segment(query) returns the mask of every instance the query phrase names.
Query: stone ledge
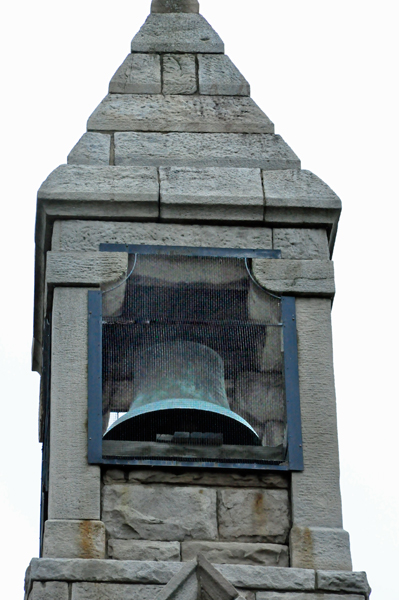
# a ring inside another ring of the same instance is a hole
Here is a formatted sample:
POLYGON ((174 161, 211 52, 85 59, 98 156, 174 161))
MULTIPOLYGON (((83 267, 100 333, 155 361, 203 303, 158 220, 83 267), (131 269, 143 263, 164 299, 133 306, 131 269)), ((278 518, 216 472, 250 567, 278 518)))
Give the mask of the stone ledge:
POLYGON ((284 260, 254 259, 252 263, 252 268, 254 276, 261 286, 271 291, 279 293, 290 293, 298 295, 317 296, 332 298, 335 294, 334 271, 333 261, 324 260, 284 260))
POLYGON ((364 600, 364 595, 351 595, 344 594, 344 595, 318 593, 299 593, 261 592, 256 593, 256 600, 364 600))
POLYGON ((368 597, 371 591, 370 587, 367 580, 367 576, 365 572, 326 571, 320 570, 316 572, 316 579, 317 589, 325 591, 344 592, 351 592, 364 594, 368 597))
MULTIPOLYGON (((41 186, 38 192, 38 201, 45 201, 60 200, 64 201, 121 202, 133 202, 142 203, 153 208, 147 216, 158 215, 158 198, 159 190, 157 169, 153 167, 127 167, 72 165, 61 165, 50 174, 41 186)), ((97 209, 97 213, 101 213, 101 209, 97 209)))
POLYGON ((247 589, 286 591, 315 591, 315 572, 311 570, 287 568, 234 565, 217 565, 216 563, 215 567, 222 575, 236 587, 247 589))
POLYGON ((134 561, 124 561, 89 559, 63 559, 33 558, 30 564, 30 573, 27 581, 52 581, 85 582, 124 583, 158 584, 165 585, 182 567, 181 563, 174 562, 134 561))

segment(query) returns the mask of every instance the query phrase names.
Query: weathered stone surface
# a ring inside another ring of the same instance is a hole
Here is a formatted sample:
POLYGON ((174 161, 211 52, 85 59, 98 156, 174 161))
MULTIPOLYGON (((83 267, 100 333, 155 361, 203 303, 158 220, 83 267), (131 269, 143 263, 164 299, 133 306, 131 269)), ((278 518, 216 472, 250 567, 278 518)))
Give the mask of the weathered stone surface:
POLYGON ((290 542, 291 558, 292 564, 300 566, 303 568, 324 569, 335 569, 341 571, 351 571, 352 565, 350 550, 349 536, 347 532, 341 529, 313 527, 299 527, 295 525, 292 529, 290 535, 290 542))
POLYGON ((160 168, 160 191, 161 205, 160 210, 161 218, 171 218, 188 219, 197 218, 205 220, 219 219, 232 220, 254 220, 261 221, 263 217, 263 194, 259 169, 235 169, 213 168, 199 169, 183 168, 160 168))
POLYGON ((318 570, 316 574, 316 588, 325 591, 347 592, 361 593, 367 595, 371 592, 367 579, 367 576, 365 572, 351 572, 329 571, 318 570))
POLYGON ((329 259, 328 239, 326 230, 319 228, 312 229, 294 228, 273 228, 273 248, 281 250, 283 259, 325 260, 329 259))
POLYGON ((120 484, 105 486, 103 493, 103 519, 109 536, 122 539, 171 540, 200 539, 215 539, 217 535, 216 512, 216 491, 211 489, 204 489, 199 487, 181 488, 177 487, 120 485, 120 484))
POLYGON ((245 543, 225 542, 204 542, 188 541, 182 543, 182 561, 193 561, 200 554, 204 555, 206 559, 212 563, 223 564, 244 564, 270 566, 289 567, 288 547, 276 544, 245 543))
POLYGON ((31 560, 30 569, 30 581, 58 581, 81 582, 130 583, 163 585, 169 582, 172 577, 182 569, 181 563, 173 562, 129 561, 102 560, 92 559, 36 559, 31 560))
POLYGON ((300 167, 300 161, 291 149, 280 136, 272 134, 210 133, 178 133, 116 132, 115 137, 115 164, 123 166, 138 165, 201 167, 235 167, 273 169, 291 169, 300 167))
POLYGON ((166 53, 170 52, 189 53, 224 53, 224 45, 219 36, 202 16, 198 14, 178 14, 174 13, 166 14, 151 13, 132 41, 131 48, 132 52, 155 52, 166 53))
POLYGON ((125 540, 115 539, 108 542, 108 552, 109 558, 116 560, 130 560, 153 561, 165 561, 180 562, 180 546, 179 542, 163 542, 155 541, 125 540))
MULTIPOLYGON (((286 475, 273 473, 258 473, 260 474, 241 472, 200 471, 196 470, 186 472, 159 470, 154 469, 148 470, 131 469, 128 476, 130 482, 145 484, 160 483, 182 485, 191 485, 229 487, 246 487, 277 488, 286 489, 288 486, 288 479, 286 475)), ((107 474, 111 478, 111 470, 107 470, 107 474)))
POLYGON ((268 171, 264 173, 264 181, 266 201, 267 206, 298 206, 319 208, 324 207, 341 209, 341 202, 337 195, 323 181, 310 171, 304 170, 288 170, 286 171, 268 171))
POLYGON ((284 260, 262 259, 254 259, 252 265, 252 269, 254 276, 261 286, 271 291, 282 293, 287 293, 313 295, 328 297, 333 297, 335 292, 334 273, 334 269, 333 262, 326 260, 284 260))
POLYGON ((29 596, 29 600, 69 600, 68 584, 65 582, 61 582, 50 581, 46 582, 33 582, 32 590, 29 596))
POLYGON ((43 555, 46 558, 71 558, 100 559, 105 558, 105 529, 104 525, 101 521, 85 520, 48 520, 45 524, 43 555))
POLYGON ((250 96, 250 86, 246 80, 227 55, 198 55, 199 67, 199 90, 200 94, 211 95, 225 95, 246 96, 250 96))
POLYGON ((98 250, 100 243, 175 245, 202 247, 271 249, 272 245, 271 229, 262 227, 163 224, 157 223, 137 223, 94 221, 58 220, 54 223, 52 243, 53 250, 65 251, 82 250, 87 251, 98 250))
POLYGON ((334 594, 314 593, 299 593, 291 592, 287 593, 273 592, 258 592, 255 600, 364 600, 364 596, 354 595, 338 595, 334 594))
POLYGON ((224 540, 285 543, 287 539, 290 523, 290 517, 288 493, 284 490, 250 490, 227 489, 218 491, 218 517, 220 538, 224 540))
POLYGON ((101 131, 150 131, 163 132, 256 133, 274 133, 274 126, 268 118, 254 102, 251 98, 245 97, 212 96, 190 95, 147 95, 109 94, 95 110, 88 120, 88 130, 101 131))
POLYGON ((185 13, 199 13, 199 4, 198 0, 152 0, 151 8, 151 12, 154 13, 182 12, 185 13))
POLYGON ((100 520, 100 467, 87 463, 87 354, 88 350, 87 333, 87 289, 77 288, 57 287, 54 291, 52 318, 52 348, 50 441, 51 445, 50 462, 48 519, 53 520, 62 519, 81 520, 100 520))
POLYGON ((194 94, 197 90, 196 62, 195 55, 184 54, 182 55, 176 54, 174 55, 164 55, 162 59, 163 77, 163 88, 162 92, 165 94, 194 94))
POLYGON ((114 282, 119 280, 126 276, 128 267, 128 253, 123 253, 89 252, 84 254, 80 252, 47 252, 46 280, 48 285, 99 285, 105 283, 114 282))
POLYGON ((136 54, 129 54, 125 60, 115 73, 110 82, 109 89, 109 93, 130 94, 161 94, 161 65, 160 56, 156 54, 136 54))
POLYGON ((157 172, 154 167, 129 167, 61 165, 51 173, 39 189, 38 196, 39 200, 64 200, 77 201, 81 200, 96 201, 132 201, 146 205, 151 208, 153 215, 157 214, 158 196, 159 189, 157 172))
POLYGON ((336 410, 333 364, 331 320, 331 303, 329 299, 307 298, 297 298, 296 303, 296 312, 299 360, 299 372, 304 460, 305 468, 303 472, 292 474, 292 500, 293 524, 302 527, 342 528, 342 518, 339 479, 339 467, 336 410))
POLYGON ((83 135, 68 155, 67 164, 90 165, 110 165, 110 153, 111 135, 93 132, 88 132, 83 135))
POLYGON ((122 584, 96 583, 81 582, 72 584, 72 600, 153 600, 158 593, 162 591, 162 586, 144 585, 130 585, 122 584))
POLYGON ((184 565, 178 573, 173 577, 156 598, 155 600, 198 600, 198 581, 196 573, 196 564, 194 563, 184 565))
POLYGON ((278 567, 269 567, 238 565, 214 565, 217 570, 229 581, 237 588, 261 590, 292 591, 315 591, 315 572, 312 570, 298 569, 292 568, 286 569, 278 567))
POLYGON ((125 483, 127 479, 127 471, 120 469, 115 468, 111 468, 103 471, 103 475, 102 479, 104 484, 121 483, 125 483))

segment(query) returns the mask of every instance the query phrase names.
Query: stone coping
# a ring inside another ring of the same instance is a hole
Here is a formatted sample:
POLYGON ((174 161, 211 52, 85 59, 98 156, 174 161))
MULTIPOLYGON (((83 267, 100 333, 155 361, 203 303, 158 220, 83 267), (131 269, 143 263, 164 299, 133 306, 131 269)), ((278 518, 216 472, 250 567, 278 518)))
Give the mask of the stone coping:
MULTIPOLYGON (((89 559, 61 559, 33 558, 26 574, 25 589, 28 591, 34 581, 52 581, 109 583, 148 584, 166 585, 188 563, 141 561, 124 561, 89 559)), ((316 571, 309 569, 239 565, 226 565, 213 565, 232 585, 239 588, 256 590, 290 592, 294 591, 309 592, 319 591, 330 592, 358 593, 368 596, 370 590, 365 573, 361 572, 316 571)))

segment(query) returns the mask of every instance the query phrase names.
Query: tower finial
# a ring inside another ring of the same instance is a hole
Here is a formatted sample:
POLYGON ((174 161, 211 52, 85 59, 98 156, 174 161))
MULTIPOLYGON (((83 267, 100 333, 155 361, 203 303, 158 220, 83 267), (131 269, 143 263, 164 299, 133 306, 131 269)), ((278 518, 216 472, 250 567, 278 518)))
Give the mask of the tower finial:
POLYGON ((152 0, 151 11, 153 13, 199 13, 199 0, 152 0))

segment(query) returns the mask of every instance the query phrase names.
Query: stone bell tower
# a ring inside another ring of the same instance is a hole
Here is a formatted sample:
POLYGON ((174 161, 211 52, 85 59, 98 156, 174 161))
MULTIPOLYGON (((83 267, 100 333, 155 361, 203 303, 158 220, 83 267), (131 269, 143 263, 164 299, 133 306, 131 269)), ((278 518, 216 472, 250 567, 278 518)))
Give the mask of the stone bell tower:
POLYGON ((333 250, 342 203, 332 190, 312 172, 301 170, 299 159, 275 131, 273 123, 251 99, 249 83, 224 53, 224 42, 200 14, 198 0, 153 0, 149 17, 132 41, 131 51, 110 82, 109 93, 88 119, 87 130, 62 165, 52 172, 38 191, 33 366, 41 375, 40 433, 43 450, 41 557, 33 559, 25 576, 27 600, 133 600, 137 599, 366 600, 370 592, 365 574, 352 572, 349 538, 342 525, 330 312, 334 293, 333 250))

